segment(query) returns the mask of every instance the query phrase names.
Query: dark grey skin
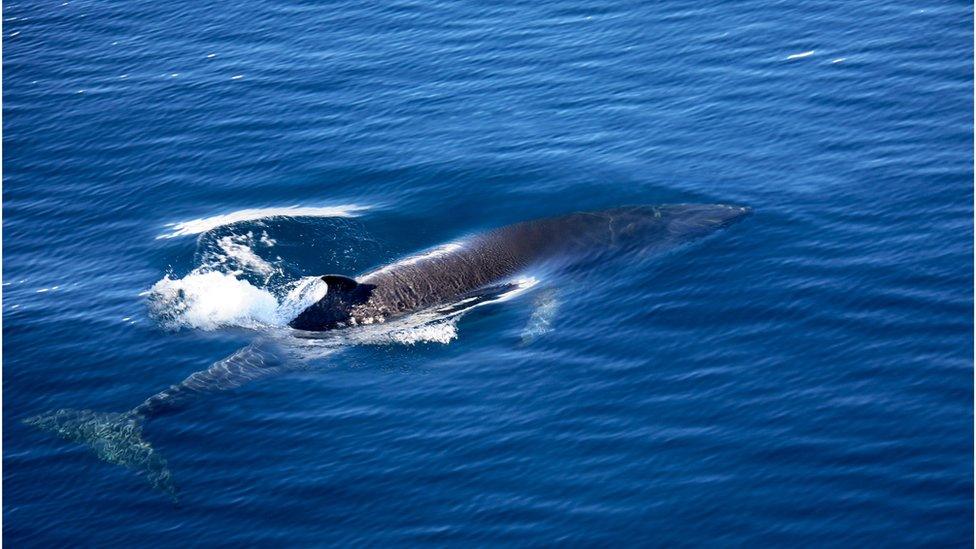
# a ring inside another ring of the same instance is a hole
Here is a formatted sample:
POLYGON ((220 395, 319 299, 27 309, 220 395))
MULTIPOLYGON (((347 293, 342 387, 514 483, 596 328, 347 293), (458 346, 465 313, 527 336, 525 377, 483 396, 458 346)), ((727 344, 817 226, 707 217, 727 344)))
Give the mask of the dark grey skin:
POLYGON ((400 262, 361 276, 356 280, 338 275, 322 276, 328 285, 327 295, 303 312, 289 324, 293 328, 309 331, 322 331, 382 321, 413 312, 450 303, 487 291, 529 267, 551 261, 571 262, 575 258, 595 253, 624 251, 634 248, 663 248, 709 234, 740 219, 750 212, 747 208, 723 205, 680 204, 655 206, 632 206, 592 212, 584 212, 508 225, 467 239, 452 246, 400 262))
MULTIPOLYGON (((300 330, 321 331, 384 320, 430 308, 449 305, 462 309, 458 302, 471 297, 489 299, 506 289, 506 280, 531 267, 547 264, 557 266, 572 265, 575 261, 633 250, 663 250, 705 236, 748 215, 748 208, 719 205, 666 205, 629 207, 529 221, 495 229, 423 255, 409 258, 360 277, 358 281, 337 274, 323 277, 329 287, 325 297, 301 313, 290 325, 300 330)), ((86 445, 101 459, 139 471, 153 486, 177 499, 177 490, 166 461, 142 435, 144 422, 180 410, 202 396, 233 389, 253 381, 292 369, 286 355, 273 340, 261 339, 150 397, 129 411, 118 413, 63 409, 27 418, 24 422, 70 441, 86 445)))

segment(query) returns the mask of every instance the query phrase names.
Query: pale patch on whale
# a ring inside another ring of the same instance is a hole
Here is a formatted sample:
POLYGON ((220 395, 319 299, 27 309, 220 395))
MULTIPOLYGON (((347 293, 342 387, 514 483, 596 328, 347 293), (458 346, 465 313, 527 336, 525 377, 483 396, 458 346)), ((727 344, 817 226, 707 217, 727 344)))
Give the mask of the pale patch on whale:
POLYGON ((360 276, 362 278, 388 272, 397 268, 416 264, 426 260, 449 255, 462 249, 463 245, 463 241, 456 241, 443 244, 427 250, 407 257, 394 263, 386 265, 380 268, 360 276))

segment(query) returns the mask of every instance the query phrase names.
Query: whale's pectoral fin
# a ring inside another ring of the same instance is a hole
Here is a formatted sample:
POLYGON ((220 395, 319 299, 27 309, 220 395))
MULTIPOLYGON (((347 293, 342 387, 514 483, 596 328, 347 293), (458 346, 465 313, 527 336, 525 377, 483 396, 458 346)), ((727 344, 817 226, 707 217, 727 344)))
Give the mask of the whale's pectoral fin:
POLYGON ((452 303, 436 310, 437 313, 444 314, 450 314, 466 310, 474 306, 479 304, 496 300, 502 297, 507 293, 520 287, 515 283, 504 283, 481 288, 462 294, 452 303))
POLYGON ((540 337, 552 331, 552 324, 560 305, 557 290, 550 288, 542 291, 534 298, 534 309, 521 335, 521 345, 528 345, 540 337))
POLYGON ((496 299, 513 290, 519 288, 519 284, 512 282, 508 282, 484 287, 463 294, 458 298, 461 300, 471 299, 488 300, 496 299))
POLYGON ((84 444, 100 459, 135 470, 143 475, 154 488, 164 491, 177 502, 177 491, 166 462, 142 436, 141 416, 132 412, 124 413, 100 413, 89 410, 75 410, 63 409, 25 419, 24 423, 52 433, 66 440, 84 444))

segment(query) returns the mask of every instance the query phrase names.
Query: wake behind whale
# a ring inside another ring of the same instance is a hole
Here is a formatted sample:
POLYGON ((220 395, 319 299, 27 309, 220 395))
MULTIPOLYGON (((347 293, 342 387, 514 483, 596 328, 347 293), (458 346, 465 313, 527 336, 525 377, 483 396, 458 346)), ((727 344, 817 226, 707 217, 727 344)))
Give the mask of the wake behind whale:
MULTIPOLYGON (((555 270, 568 268, 593 254, 623 254, 641 251, 662 251, 698 239, 740 220, 750 213, 748 208, 723 205, 680 204, 674 205, 625 207, 593 212, 583 212, 505 226, 398 261, 355 278, 339 275, 322 276, 327 287, 324 296, 319 296, 287 324, 293 329, 285 338, 271 334, 150 397, 128 412, 112 413, 64 409, 28 418, 25 422, 69 440, 87 445, 100 459, 139 471, 152 485, 176 499, 176 486, 165 460, 142 435, 142 425, 147 420, 180 410, 200 396, 228 390, 297 367, 293 352, 297 341, 323 342, 327 353, 339 352, 343 347, 369 341, 361 336, 362 332, 381 328, 386 335, 396 334, 398 329, 454 321, 471 308, 508 298, 532 286, 517 278, 527 270, 542 267, 555 270)), ((549 325, 556 304, 551 292, 546 291, 530 321, 532 332, 522 340, 528 343, 549 325)))

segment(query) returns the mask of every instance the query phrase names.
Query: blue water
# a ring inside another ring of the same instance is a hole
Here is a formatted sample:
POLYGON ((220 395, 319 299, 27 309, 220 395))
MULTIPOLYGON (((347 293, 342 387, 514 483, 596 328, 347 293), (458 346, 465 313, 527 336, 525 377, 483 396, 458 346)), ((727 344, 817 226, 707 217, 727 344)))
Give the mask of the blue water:
POLYGON ((527 2, 236 3, 14 1, 3 11, 3 540, 12 546, 246 544, 582 544, 973 545, 973 15, 967 2, 527 2), (669 202, 725 202, 754 207, 752 217, 711 237, 665 253, 612 258, 571 276, 542 280, 523 294, 405 336, 296 359, 304 367, 198 400, 183 411, 146 422, 145 437, 167 461, 180 491, 178 506, 132 471, 98 460, 84 448, 22 424, 24 418, 62 407, 121 412, 273 331, 283 293, 301 277, 332 272, 354 275, 409 254, 507 223, 579 210, 669 202), (224 225, 214 216, 293 206, 316 209, 311 216, 259 217, 224 225), (197 300, 189 305, 159 298, 165 288, 197 300))

